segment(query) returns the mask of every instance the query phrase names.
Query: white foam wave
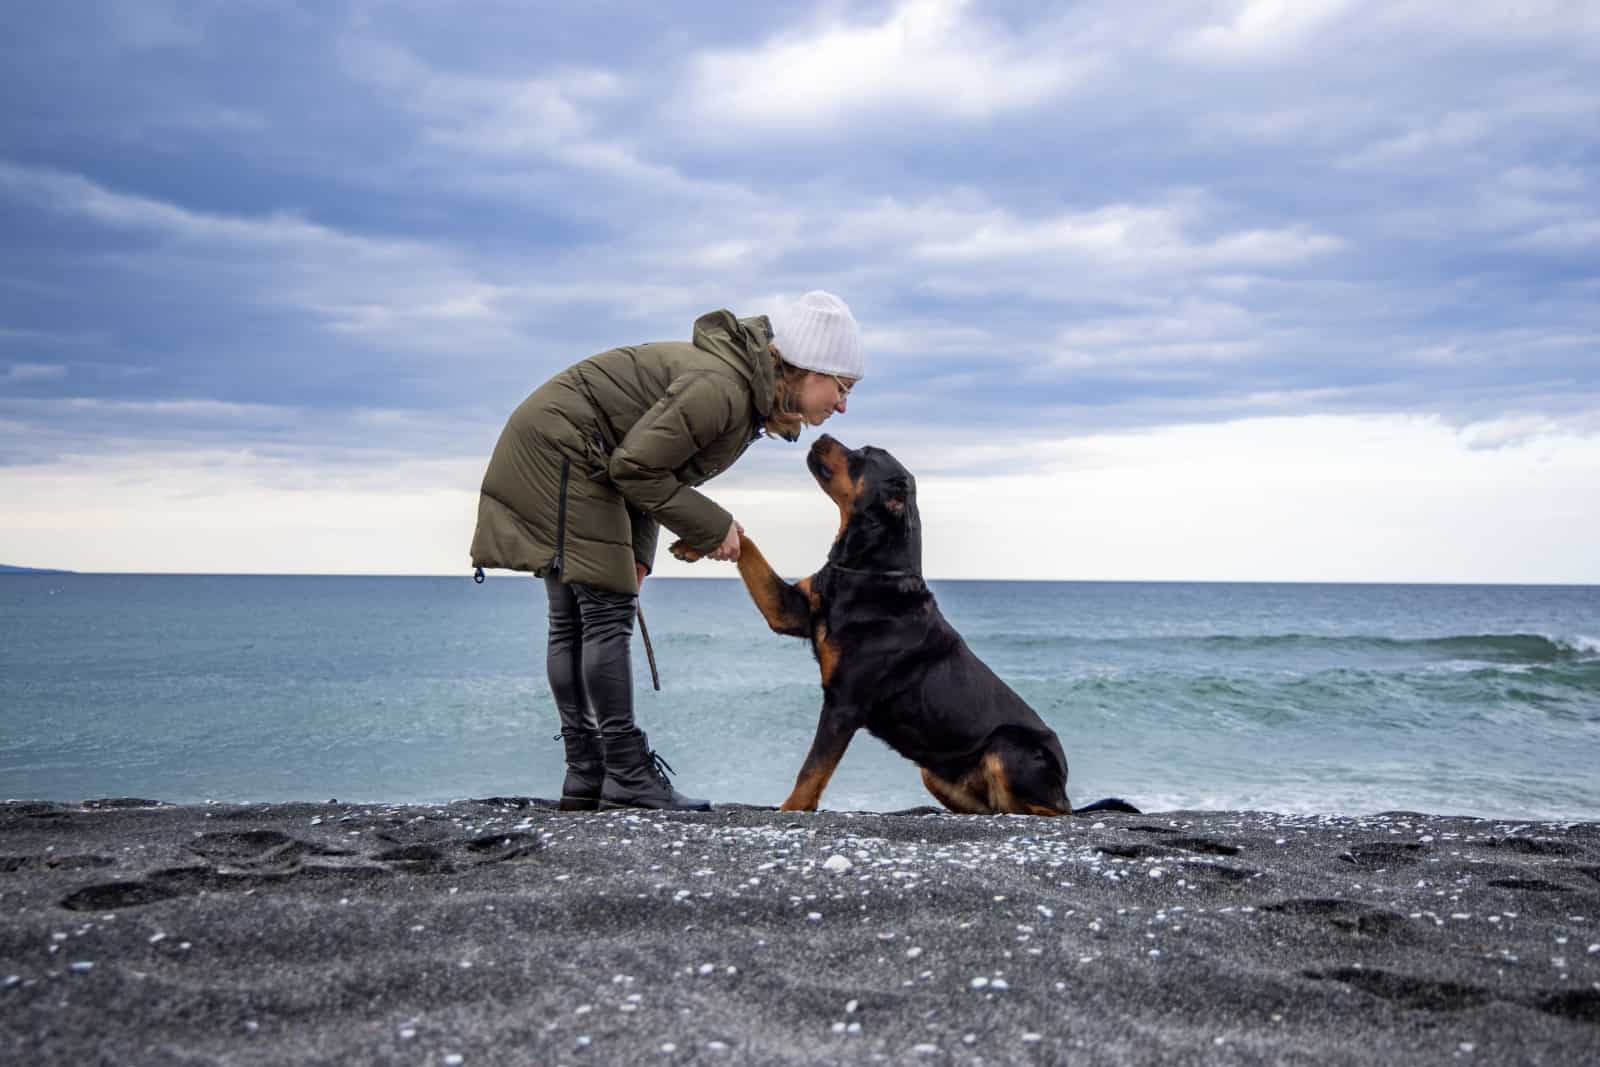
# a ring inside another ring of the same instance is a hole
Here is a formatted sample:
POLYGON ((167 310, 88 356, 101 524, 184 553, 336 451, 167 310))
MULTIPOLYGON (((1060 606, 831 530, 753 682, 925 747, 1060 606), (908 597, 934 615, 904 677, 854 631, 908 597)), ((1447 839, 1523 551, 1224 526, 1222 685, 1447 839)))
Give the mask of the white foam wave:
POLYGON ((1558 638, 1553 639, 1559 645, 1563 645, 1583 655, 1590 656, 1600 656, 1600 637, 1585 635, 1578 635, 1568 640, 1558 638))

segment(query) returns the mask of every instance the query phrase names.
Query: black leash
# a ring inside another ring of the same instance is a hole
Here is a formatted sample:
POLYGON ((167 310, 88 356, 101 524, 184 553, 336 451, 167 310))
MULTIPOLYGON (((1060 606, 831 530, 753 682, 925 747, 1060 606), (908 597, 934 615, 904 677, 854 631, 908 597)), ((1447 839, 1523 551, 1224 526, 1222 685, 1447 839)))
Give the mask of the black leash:
POLYGON ((660 692, 661 686, 655 657, 649 634, 642 611, 642 605, 637 605, 636 614, 646 652, 654 689, 660 692))

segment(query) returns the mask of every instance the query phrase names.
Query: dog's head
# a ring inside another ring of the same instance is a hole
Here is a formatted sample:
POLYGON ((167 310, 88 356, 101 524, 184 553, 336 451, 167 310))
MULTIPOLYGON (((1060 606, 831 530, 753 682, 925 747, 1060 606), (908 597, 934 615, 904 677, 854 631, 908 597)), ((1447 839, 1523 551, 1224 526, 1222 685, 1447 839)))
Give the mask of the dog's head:
POLYGON ((852 451, 829 435, 822 435, 808 453, 807 465, 819 484, 840 509, 840 528, 828 558, 831 563, 857 570, 921 573, 921 537, 914 476, 887 451, 869 445, 852 451))

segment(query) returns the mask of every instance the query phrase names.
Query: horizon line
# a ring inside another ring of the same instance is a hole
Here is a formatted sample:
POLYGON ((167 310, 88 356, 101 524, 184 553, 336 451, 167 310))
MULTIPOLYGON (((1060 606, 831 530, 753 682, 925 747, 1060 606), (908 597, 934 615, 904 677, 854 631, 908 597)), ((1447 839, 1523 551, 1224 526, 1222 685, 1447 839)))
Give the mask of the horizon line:
MULTIPOLYGON (((1008 584, 1245 585, 1393 586, 1585 588, 1600 588, 1600 581, 1569 581, 1490 579, 1468 580, 1422 579, 1394 580, 1364 579, 1200 578, 1029 578, 943 577, 923 576, 927 582, 1008 584)), ((0 577, 175 577, 292 578, 364 579, 376 578, 459 579, 472 580, 472 574, 423 573, 274 572, 180 571, 81 571, 64 569, 19 567, 15 570, 0 570, 0 577)), ((737 574, 725 576, 674 575, 649 576, 648 581, 710 581, 741 582, 737 574)), ((485 574, 489 577, 514 578, 525 572, 501 571, 485 574)))

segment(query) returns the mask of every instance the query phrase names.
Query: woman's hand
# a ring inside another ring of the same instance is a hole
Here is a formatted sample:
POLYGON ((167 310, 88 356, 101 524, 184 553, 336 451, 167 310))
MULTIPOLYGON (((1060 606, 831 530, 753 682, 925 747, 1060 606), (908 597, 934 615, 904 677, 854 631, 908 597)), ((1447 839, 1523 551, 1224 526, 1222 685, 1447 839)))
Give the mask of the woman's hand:
POLYGON ((744 529, 735 521, 730 524, 727 534, 718 548, 709 553, 709 558, 720 561, 737 562, 740 556, 740 539, 744 529))
POLYGON ((636 561, 636 567, 637 583, 638 587, 642 588, 642 584, 649 572, 644 564, 636 561))

